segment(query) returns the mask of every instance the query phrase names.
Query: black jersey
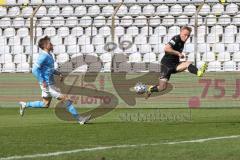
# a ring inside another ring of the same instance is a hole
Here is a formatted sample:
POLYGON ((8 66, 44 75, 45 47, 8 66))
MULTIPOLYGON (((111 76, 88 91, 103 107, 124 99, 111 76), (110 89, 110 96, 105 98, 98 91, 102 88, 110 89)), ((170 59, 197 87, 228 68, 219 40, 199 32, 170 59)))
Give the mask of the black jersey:
MULTIPOLYGON (((173 49, 181 53, 182 53, 182 50, 183 52, 185 42, 182 41, 180 37, 180 35, 177 35, 173 37, 168 43, 173 49)), ((173 55, 174 54, 165 53, 164 58, 163 56, 162 62, 166 62, 170 60, 170 61, 179 62, 179 56, 173 55)))

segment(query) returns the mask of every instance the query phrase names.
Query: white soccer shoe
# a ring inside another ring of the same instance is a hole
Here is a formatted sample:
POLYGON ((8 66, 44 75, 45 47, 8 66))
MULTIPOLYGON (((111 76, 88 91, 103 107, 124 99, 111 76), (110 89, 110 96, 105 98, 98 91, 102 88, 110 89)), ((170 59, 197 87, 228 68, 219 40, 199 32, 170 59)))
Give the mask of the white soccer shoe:
POLYGON ((20 106, 20 108, 19 112, 21 116, 24 116, 24 112, 26 107, 26 103, 24 102, 19 102, 20 106))
POLYGON ((81 125, 84 125, 85 124, 91 119, 91 115, 85 117, 81 117, 78 119, 78 123, 81 125))

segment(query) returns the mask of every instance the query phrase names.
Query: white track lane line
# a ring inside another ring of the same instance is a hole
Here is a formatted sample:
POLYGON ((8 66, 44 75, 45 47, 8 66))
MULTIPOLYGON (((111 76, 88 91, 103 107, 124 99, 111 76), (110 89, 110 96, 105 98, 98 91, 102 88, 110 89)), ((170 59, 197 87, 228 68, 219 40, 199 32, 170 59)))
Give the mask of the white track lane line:
POLYGON ((26 159, 35 158, 46 157, 57 156, 67 154, 71 154, 81 152, 88 152, 95 151, 112 149, 117 148, 131 148, 149 146, 168 145, 182 144, 187 143, 202 143, 204 142, 217 140, 228 139, 240 138, 240 135, 234 135, 230 136, 216 137, 202 139, 198 139, 185 141, 178 141, 161 143, 143 144, 139 144, 127 145, 129 144, 124 145, 106 146, 104 147, 86 148, 79 149, 67 151, 62 151, 49 153, 41 154, 26 155, 20 156, 15 156, 0 158, 0 160, 11 160, 26 159))

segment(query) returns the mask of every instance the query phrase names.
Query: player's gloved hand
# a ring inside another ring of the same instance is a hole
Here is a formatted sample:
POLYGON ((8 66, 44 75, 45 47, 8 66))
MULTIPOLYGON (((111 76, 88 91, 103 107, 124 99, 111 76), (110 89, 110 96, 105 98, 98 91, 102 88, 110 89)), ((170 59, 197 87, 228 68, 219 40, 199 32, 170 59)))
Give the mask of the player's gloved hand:
POLYGON ((184 54, 183 54, 179 52, 178 54, 179 58, 184 58, 185 57, 184 54))

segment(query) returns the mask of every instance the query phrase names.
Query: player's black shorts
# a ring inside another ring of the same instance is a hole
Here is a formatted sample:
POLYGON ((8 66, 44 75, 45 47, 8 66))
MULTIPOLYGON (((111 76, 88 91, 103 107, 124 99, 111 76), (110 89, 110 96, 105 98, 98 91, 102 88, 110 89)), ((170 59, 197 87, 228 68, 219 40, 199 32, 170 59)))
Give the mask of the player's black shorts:
POLYGON ((181 63, 179 61, 175 61, 171 60, 162 59, 161 63, 160 78, 161 79, 165 79, 169 80, 171 76, 171 74, 173 74, 177 73, 177 69, 176 71, 177 66, 181 63))

